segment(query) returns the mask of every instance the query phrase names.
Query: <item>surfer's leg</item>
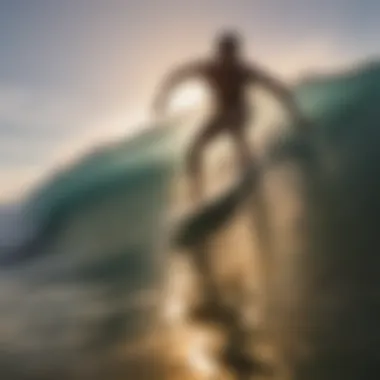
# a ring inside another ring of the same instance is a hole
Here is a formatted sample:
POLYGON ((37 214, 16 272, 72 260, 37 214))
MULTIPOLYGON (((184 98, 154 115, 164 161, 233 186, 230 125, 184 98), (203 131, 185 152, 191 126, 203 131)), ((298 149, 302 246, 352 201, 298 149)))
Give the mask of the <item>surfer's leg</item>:
POLYGON ((247 120, 243 115, 239 115, 234 122, 233 128, 231 128, 231 132, 233 140, 234 141, 238 158, 240 169, 243 172, 249 167, 252 159, 252 154, 251 149, 246 131, 247 120))
POLYGON ((209 144, 220 132, 223 126, 222 120, 218 118, 213 118, 207 122, 201 129, 200 132, 193 142, 189 149, 187 160, 187 166, 190 177, 190 189, 192 200, 196 202, 199 201, 202 196, 203 190, 203 180, 202 176, 203 168, 203 154, 206 148, 209 144))
POLYGON ((250 147, 245 137, 244 137, 239 134, 235 134, 234 136, 236 144, 239 160, 239 164, 242 171, 246 170, 248 168, 251 161, 251 152, 250 147))

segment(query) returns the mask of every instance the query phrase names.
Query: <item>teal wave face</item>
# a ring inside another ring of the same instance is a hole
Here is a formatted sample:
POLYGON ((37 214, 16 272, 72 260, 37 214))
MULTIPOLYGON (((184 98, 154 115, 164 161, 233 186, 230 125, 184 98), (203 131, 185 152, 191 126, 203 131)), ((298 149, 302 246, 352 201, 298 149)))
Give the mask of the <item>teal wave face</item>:
POLYGON ((172 170, 174 157, 170 155, 170 142, 174 140, 174 132, 170 133, 170 128, 152 129, 131 140, 127 140, 100 150, 84 157, 77 163, 56 175, 41 187, 30 197, 27 207, 29 213, 33 215, 37 222, 53 223, 52 219, 57 218, 61 215, 89 203, 94 202, 101 197, 119 190, 128 191, 149 181, 153 188, 162 176, 166 178, 172 170))

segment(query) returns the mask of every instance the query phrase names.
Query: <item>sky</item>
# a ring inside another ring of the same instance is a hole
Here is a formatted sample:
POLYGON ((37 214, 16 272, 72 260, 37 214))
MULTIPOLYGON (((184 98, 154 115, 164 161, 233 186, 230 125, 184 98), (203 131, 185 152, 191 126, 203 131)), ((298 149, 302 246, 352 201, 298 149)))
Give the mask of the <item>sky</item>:
POLYGON ((129 133, 149 117, 149 109, 154 91, 163 74, 176 64, 208 54, 215 34, 221 28, 235 28, 245 36, 248 56, 284 79, 289 80, 305 73, 343 68, 359 60, 378 55, 380 1, 374 0, 101 0, 0 0, 0 201, 7 201, 24 193, 50 168, 59 166, 63 157, 74 154, 80 147, 107 140, 111 137, 129 133))

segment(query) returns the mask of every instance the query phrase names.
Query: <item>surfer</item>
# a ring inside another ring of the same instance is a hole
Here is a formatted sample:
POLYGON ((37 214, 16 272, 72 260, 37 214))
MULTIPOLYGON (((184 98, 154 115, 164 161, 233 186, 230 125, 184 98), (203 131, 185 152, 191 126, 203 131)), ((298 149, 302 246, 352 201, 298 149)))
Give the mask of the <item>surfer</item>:
POLYGON ((242 50, 242 42, 240 36, 234 32, 224 32, 217 38, 215 56, 205 60, 186 64, 172 71, 165 80, 155 100, 154 108, 157 114, 161 114, 165 108, 171 91, 182 82, 191 78, 199 78, 205 82, 211 91, 213 104, 213 113, 201 129, 189 149, 187 162, 192 181, 191 191, 193 196, 198 199, 202 191, 201 161, 203 152, 212 141, 222 133, 227 133, 235 144, 241 168, 245 170, 251 159, 251 154, 246 132, 252 115, 251 108, 248 104, 246 91, 250 85, 261 84, 271 91, 287 108, 298 124, 302 123, 303 119, 289 91, 285 85, 255 65, 246 62, 243 57, 242 50))

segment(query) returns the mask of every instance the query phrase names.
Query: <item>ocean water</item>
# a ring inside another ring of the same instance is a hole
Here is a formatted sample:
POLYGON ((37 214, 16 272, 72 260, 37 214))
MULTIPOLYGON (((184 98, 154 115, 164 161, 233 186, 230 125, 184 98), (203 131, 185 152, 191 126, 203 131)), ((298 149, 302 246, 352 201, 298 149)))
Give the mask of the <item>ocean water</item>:
POLYGON ((175 169, 175 155, 170 146, 174 137, 170 135, 170 125, 138 135, 132 140, 118 143, 87 156, 49 178, 18 204, 3 206, 1 217, 1 248, 0 252, 2 289, 1 294, 0 372, 4 378, 63 378, 104 377, 104 368, 112 367, 105 358, 109 356, 121 356, 115 352, 149 334, 158 318, 167 257, 167 243, 162 218, 168 200, 170 179, 175 169))
MULTIPOLYGON (((265 278, 266 319, 271 332, 271 344, 276 347, 279 371, 293 379, 372 378, 379 368, 378 347, 380 336, 378 325, 378 217, 380 209, 379 151, 380 135, 380 65, 372 64, 351 72, 305 80, 294 89, 300 103, 314 124, 309 134, 300 133, 290 124, 286 134, 269 145, 260 162, 260 178, 253 182, 251 171, 214 201, 180 219, 177 224, 167 223, 173 184, 181 171, 186 138, 179 131, 178 124, 185 125, 184 121, 173 121, 164 126, 152 128, 135 137, 104 148, 84 157, 44 182, 16 204, 1 206, 0 215, 0 377, 6 379, 69 379, 142 378, 142 368, 147 378, 161 378, 158 355, 145 356, 142 364, 138 354, 143 342, 156 335, 165 336, 161 312, 172 252, 180 250, 191 252, 199 241, 210 241, 209 251, 220 263, 241 251, 260 259, 256 269, 239 277, 259 275, 265 278), (254 247, 247 243, 251 232, 266 243, 254 247), (260 214, 251 200, 254 191, 256 201, 265 206, 260 214), (248 213, 255 224, 242 218, 248 213), (244 234, 236 233, 243 226, 244 234)), ((253 297, 245 303, 258 303, 253 297)))

